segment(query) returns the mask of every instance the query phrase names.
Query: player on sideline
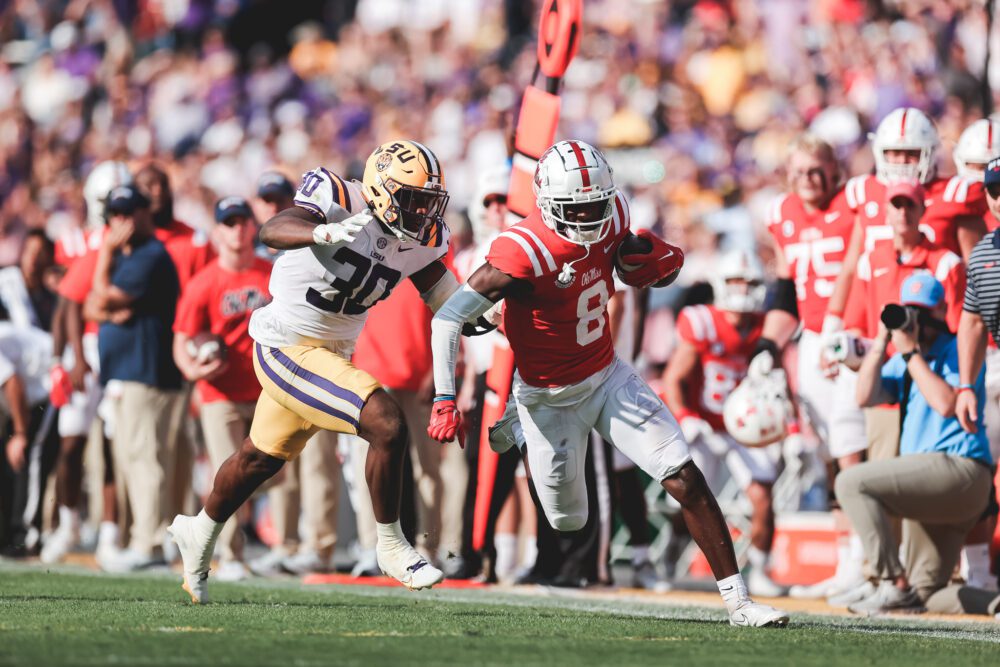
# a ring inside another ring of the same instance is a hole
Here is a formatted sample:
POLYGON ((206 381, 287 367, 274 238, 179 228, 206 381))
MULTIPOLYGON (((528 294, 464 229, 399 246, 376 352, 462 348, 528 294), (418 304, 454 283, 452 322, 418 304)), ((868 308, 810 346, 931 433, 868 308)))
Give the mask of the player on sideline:
POLYGON ((269 289, 274 301, 253 313, 248 331, 254 340, 254 367, 263 389, 256 407, 250 433, 238 452, 222 463, 204 508, 197 516, 178 515, 169 530, 182 555, 186 589, 195 603, 206 603, 209 567, 216 540, 227 519, 287 461, 296 458, 312 435, 321 429, 361 436, 370 443, 365 473, 377 524, 377 561, 381 570, 411 589, 429 588, 442 580, 442 572, 428 563, 406 540, 399 525, 402 465, 408 435, 401 410, 371 375, 352 366, 350 358, 370 307, 387 296, 402 279, 409 278, 433 312, 460 286, 441 261, 448 249, 449 233, 442 219, 448 202, 443 171, 433 153, 418 142, 403 140, 382 144, 369 156, 361 183, 348 182, 322 167, 306 173, 291 207, 277 214, 261 228, 261 241, 273 248, 287 251, 274 264, 269 289))
POLYGON ((588 435, 593 428, 661 484, 680 504, 691 533, 709 561, 734 626, 786 626, 786 613, 751 601, 736 563, 732 542, 719 506, 691 457, 681 431, 665 405, 628 364, 615 356, 605 307, 614 290, 612 273, 620 244, 649 247, 647 252, 625 252, 620 256, 622 281, 640 288, 672 280, 683 263, 682 251, 643 231, 638 239, 630 234, 627 202, 614 185, 611 169, 602 154, 582 141, 561 141, 541 155, 533 182, 539 209, 494 240, 485 262, 437 313, 431 325, 436 397, 428 433, 441 442, 453 440, 461 425, 461 416, 455 405, 455 362, 462 324, 485 314, 504 298, 504 324, 518 367, 512 393, 527 450, 528 466, 547 519, 557 531, 577 531, 589 518, 584 466, 588 435))

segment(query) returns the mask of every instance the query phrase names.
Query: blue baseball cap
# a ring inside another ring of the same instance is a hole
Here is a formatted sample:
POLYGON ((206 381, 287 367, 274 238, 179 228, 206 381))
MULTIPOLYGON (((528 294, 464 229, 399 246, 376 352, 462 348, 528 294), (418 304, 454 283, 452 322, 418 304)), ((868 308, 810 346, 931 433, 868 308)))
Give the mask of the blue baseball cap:
POLYGON ((933 275, 928 272, 920 272, 910 275, 902 284, 900 294, 900 301, 902 305, 908 305, 933 308, 939 304, 944 296, 944 288, 941 282, 935 279, 933 275))
POLYGON ((135 185, 128 184, 114 188, 107 196, 105 207, 105 214, 108 216, 115 214, 131 215, 136 210, 142 208, 148 208, 150 205, 150 201, 135 185))
POLYGON ((235 216, 241 216, 253 218, 253 213, 248 203, 243 197, 237 196, 230 196, 219 200, 216 204, 215 209, 215 221, 222 223, 235 216))
POLYGON ((993 159, 988 163, 984 172, 984 185, 986 186, 1000 184, 1000 157, 993 159))
POLYGON ((257 188, 257 197, 275 196, 292 197, 295 193, 295 187, 287 177, 281 173, 276 171, 268 171, 261 175, 258 181, 257 188))

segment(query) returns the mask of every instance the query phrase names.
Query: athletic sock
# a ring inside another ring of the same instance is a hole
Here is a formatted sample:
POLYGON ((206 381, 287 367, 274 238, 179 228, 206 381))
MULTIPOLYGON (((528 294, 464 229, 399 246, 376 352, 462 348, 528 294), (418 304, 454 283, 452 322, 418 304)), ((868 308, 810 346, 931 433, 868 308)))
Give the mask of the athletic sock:
POLYGON ((207 515, 203 508, 194 518, 193 524, 196 534, 204 540, 214 546, 214 543, 223 529, 225 522, 217 522, 207 515))
POLYGON ((496 552, 495 573, 498 579, 507 579, 516 570, 518 539, 517 535, 509 533, 499 533, 495 535, 494 540, 496 552))
POLYGON ((117 548, 119 532, 117 523, 109 521, 101 521, 98 533, 98 549, 112 549, 117 548))
POLYGON ((412 547, 404 535, 399 520, 389 523, 376 523, 377 549, 384 552, 391 552, 412 547))
POLYGON ((632 562, 633 566, 637 566, 641 565, 649 560, 649 545, 637 545, 632 547, 632 562))
POLYGON ((79 512, 76 510, 69 507, 60 505, 58 509, 59 519, 59 530, 79 531, 79 512))
POLYGON ((961 557, 960 573, 968 586, 976 588, 995 588, 995 580, 990 573, 989 543, 966 545, 962 548, 961 557))
POLYGON ((536 536, 530 536, 525 538, 525 541, 520 569, 529 569, 534 567, 538 555, 537 540, 536 536))
POLYGON ((741 574, 738 573, 717 581, 717 586, 729 612, 731 613, 741 605, 750 600, 746 585, 741 574))

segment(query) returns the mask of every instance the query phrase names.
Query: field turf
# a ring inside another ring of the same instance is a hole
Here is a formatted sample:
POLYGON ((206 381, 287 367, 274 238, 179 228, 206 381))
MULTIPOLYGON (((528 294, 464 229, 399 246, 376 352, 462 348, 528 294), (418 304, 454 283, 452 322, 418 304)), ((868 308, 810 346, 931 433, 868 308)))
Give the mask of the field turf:
POLYGON ((558 665, 615 667, 621 665, 837 665, 890 667, 923 665, 996 665, 1000 660, 1000 624, 793 615, 791 627, 783 630, 754 630, 728 627, 721 609, 671 606, 641 601, 506 593, 482 590, 451 590, 411 593, 401 588, 302 586, 298 581, 214 585, 215 603, 200 608, 189 603, 175 576, 105 577, 67 568, 54 570, 0 563, 0 665, 277 665, 288 667, 315 665, 504 665, 558 665))

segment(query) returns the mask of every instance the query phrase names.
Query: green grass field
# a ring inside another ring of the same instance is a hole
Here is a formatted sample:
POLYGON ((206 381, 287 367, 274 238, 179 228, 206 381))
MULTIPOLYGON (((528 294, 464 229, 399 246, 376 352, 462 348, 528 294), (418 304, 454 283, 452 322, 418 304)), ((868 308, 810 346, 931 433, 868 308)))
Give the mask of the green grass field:
POLYGON ((286 667, 313 665, 574 665, 814 665, 938 666, 996 664, 1000 661, 1000 624, 961 624, 907 620, 867 620, 795 615, 786 630, 752 630, 728 627, 721 611, 654 603, 455 590, 411 593, 401 588, 307 587, 292 581, 214 586, 215 603, 200 608, 189 604, 173 576, 113 578, 71 570, 0 564, 0 665, 279 665, 286 667))

